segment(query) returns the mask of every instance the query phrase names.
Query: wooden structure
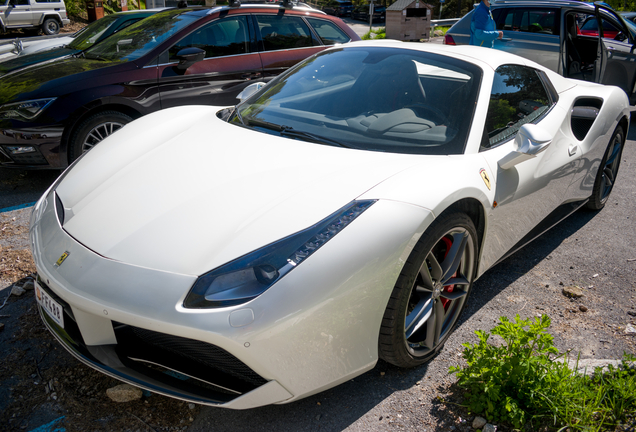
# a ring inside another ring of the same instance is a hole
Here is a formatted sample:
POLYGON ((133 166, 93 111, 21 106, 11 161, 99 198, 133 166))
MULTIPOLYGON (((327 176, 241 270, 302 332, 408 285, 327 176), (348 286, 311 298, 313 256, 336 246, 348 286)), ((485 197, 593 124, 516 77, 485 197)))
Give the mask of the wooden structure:
POLYGON ((433 6, 425 3, 420 0, 398 0, 386 9, 386 38, 406 41, 428 39, 430 38, 430 26, 433 6))

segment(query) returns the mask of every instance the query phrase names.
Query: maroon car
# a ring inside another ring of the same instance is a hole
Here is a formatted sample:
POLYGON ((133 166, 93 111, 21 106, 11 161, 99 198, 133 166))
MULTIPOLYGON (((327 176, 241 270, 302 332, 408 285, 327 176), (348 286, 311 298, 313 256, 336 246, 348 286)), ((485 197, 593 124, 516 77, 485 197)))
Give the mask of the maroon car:
POLYGON ((0 166, 26 168, 63 168, 112 133, 134 119, 157 110, 174 106, 198 104, 227 106, 237 104, 236 95, 251 83, 269 80, 300 61, 334 44, 360 39, 343 21, 307 7, 268 5, 245 5, 232 7, 174 9, 160 12, 121 31, 75 56, 38 64, 6 74, 0 80, 0 166))

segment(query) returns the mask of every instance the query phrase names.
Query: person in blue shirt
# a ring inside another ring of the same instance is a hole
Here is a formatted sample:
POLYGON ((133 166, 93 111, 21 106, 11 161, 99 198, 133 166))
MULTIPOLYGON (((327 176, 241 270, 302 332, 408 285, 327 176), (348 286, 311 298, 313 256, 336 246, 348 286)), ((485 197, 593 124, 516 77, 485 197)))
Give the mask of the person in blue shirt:
POLYGON ((489 47, 493 47, 495 39, 501 39, 503 36, 503 31, 496 31, 496 25, 491 13, 489 0, 481 0, 481 3, 477 7, 472 17, 470 29, 471 28, 470 45, 489 47))

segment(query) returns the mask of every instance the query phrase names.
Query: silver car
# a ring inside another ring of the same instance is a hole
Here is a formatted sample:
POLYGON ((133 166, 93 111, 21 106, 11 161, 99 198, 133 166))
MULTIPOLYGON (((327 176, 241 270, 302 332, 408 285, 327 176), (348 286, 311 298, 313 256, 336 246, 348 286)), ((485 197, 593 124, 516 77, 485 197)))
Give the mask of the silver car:
MULTIPOLYGON (((503 31, 503 39, 495 40, 494 48, 522 56, 545 66, 566 77, 619 86, 626 92, 632 105, 636 102, 634 87, 636 75, 636 53, 633 48, 636 43, 636 25, 608 7, 598 4, 590 4, 577 1, 549 1, 505 0, 491 3, 491 10, 498 30, 503 31)), ((469 44, 470 28, 473 10, 453 26, 445 35, 445 44, 454 45, 469 44)))
POLYGON ((0 24, 2 32, 17 28, 22 28, 41 29, 44 34, 51 35, 59 33, 60 28, 70 23, 67 14, 64 0, 56 0, 52 1, 42 0, 5 0, 0 7, 0 24))

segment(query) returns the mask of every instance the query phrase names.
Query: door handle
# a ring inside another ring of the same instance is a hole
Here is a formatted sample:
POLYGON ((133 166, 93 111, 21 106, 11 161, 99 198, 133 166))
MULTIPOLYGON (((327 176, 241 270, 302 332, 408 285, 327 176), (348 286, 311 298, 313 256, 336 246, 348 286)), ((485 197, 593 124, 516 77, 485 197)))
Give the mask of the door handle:
POLYGON ((570 145, 568 149, 569 156, 573 156, 577 153, 578 149, 578 146, 576 145, 570 145))
POLYGON ((503 42, 507 42, 512 40, 513 39, 508 37, 504 37, 500 39, 499 40, 503 42))

